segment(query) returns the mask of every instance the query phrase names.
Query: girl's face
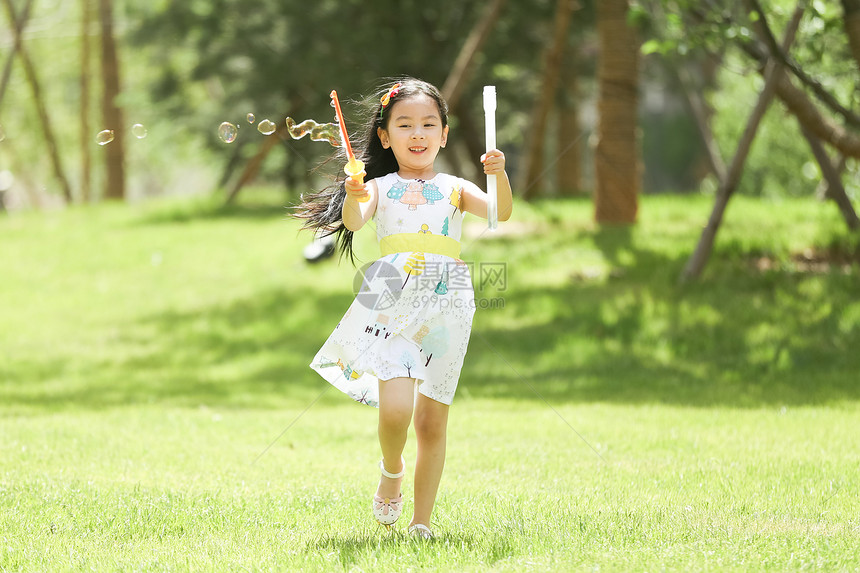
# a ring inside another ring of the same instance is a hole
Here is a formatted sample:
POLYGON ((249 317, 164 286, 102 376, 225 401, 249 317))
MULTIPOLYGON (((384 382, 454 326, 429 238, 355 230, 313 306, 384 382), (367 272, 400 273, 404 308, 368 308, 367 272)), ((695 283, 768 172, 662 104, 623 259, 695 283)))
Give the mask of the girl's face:
POLYGON ((402 177, 428 179, 435 175, 433 165, 440 148, 447 143, 448 126, 443 126, 437 103, 430 96, 419 94, 394 103, 391 109, 387 111, 389 118, 387 129, 378 128, 377 133, 384 148, 391 148, 399 165, 399 173, 402 177))

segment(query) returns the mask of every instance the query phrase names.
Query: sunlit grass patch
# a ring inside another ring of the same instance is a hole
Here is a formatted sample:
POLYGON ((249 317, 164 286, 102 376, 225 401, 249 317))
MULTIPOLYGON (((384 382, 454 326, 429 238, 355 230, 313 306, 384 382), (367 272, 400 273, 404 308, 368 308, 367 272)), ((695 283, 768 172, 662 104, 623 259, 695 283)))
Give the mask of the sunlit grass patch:
MULTIPOLYGON (((450 423, 448 459, 433 524, 439 538, 426 545, 374 525, 368 504, 378 478, 375 409, 354 405, 306 366, 351 301, 355 268, 330 261, 309 266, 300 254, 308 240, 271 195, 249 194, 234 208, 203 200, 76 208, 64 212, 17 214, 0 219, 4 268, 0 290, 0 506, 0 570, 495 570, 853 570, 857 568, 857 435, 860 323, 856 265, 815 273, 791 266, 796 252, 849 243, 829 205, 791 200, 777 206, 738 197, 702 281, 682 286, 676 280, 709 212, 707 197, 642 197, 641 222, 631 229, 600 228, 591 221, 591 205, 585 200, 546 201, 517 207, 523 226, 517 233, 479 234, 466 253, 477 270, 476 296, 504 300, 501 307, 479 310, 450 423), (505 263, 505 282, 480 283, 479 264, 505 263), (777 263, 764 272, 749 263, 762 255, 777 263)), ((377 254, 371 232, 357 236, 359 259, 367 261, 377 254)), ((410 469, 415 459, 413 438, 404 453, 410 469)), ((403 485, 407 501, 412 493, 411 476, 403 485)))

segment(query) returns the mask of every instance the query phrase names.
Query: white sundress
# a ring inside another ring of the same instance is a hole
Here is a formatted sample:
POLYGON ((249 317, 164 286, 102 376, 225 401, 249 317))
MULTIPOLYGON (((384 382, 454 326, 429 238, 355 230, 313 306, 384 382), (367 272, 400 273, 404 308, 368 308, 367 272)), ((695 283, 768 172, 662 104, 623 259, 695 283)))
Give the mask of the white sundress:
MULTIPOLYGON (((450 405, 453 400, 470 336, 475 306, 474 295, 469 265, 458 258, 426 250, 405 250, 384 255, 364 269, 362 286, 346 313, 309 365, 326 380, 358 402, 378 407, 378 381, 401 377, 418 379, 418 392, 436 401, 450 405)), ((431 239, 459 246, 463 217, 459 205, 463 187, 477 187, 465 180, 441 173, 428 181, 403 179, 394 172, 376 180, 379 192, 377 207, 373 219, 379 241, 395 238, 406 239, 398 245, 421 245, 420 239, 431 239)))

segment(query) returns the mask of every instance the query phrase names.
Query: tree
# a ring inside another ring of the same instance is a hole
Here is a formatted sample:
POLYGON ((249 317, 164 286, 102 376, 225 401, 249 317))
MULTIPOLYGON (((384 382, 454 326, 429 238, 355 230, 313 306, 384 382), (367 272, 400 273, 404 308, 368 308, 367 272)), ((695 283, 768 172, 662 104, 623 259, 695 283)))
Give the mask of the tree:
POLYGON ((801 132, 807 140, 814 156, 819 164, 824 180, 824 198, 833 200, 837 204, 849 230, 854 231, 860 230, 860 221, 846 192, 841 180, 841 170, 839 166, 834 164, 821 141, 801 124, 801 132))
POLYGON ((404 351, 400 358, 402 364, 407 370, 407 376, 411 376, 411 368, 416 367, 416 362, 414 358, 408 351, 404 351))
POLYGON ((62 162, 59 149, 41 87, 35 67, 23 43, 22 35, 24 22, 26 22, 32 2, 28 2, 20 19, 16 15, 11 0, 3 0, 7 15, 12 26, 14 41, 13 53, 17 53, 25 71, 26 79, 30 87, 45 141, 48 147, 48 152, 56 179, 67 202, 72 202, 72 192, 62 162))
POLYGON ((638 72, 639 46, 636 32, 628 22, 628 0, 601 0, 597 5, 597 25, 600 44, 598 67, 599 94, 598 109, 597 144, 594 157, 596 178, 595 199, 595 219, 601 223, 632 223, 636 221, 640 183, 640 156, 637 140, 638 72))
POLYGON ((118 104, 118 97, 120 93, 120 78, 119 63, 113 29, 113 11, 112 0, 99 0, 99 13, 101 29, 101 61, 103 88, 102 103, 102 117, 104 126, 115 132, 115 138, 110 144, 105 146, 106 158, 106 176, 103 196, 107 199, 125 199, 124 140, 125 129, 122 111, 118 104))
MULTIPOLYGON (((28 0, 21 11, 15 16, 11 3, 4 2, 4 5, 10 18, 10 23, 13 29, 20 35, 23 31, 28 21, 33 3, 33 0, 28 0)), ((13 44, 13 49, 7 56, 0 81, 0 103, 2 103, 11 78, 12 66, 16 55, 18 51, 18 44, 13 44)))
POLYGON ((581 150, 582 132, 579 121, 580 77, 580 71, 579 67, 581 42, 567 47, 560 75, 560 88, 557 95, 558 128, 557 137, 558 161, 557 163, 558 190, 561 195, 573 195, 583 190, 581 166, 582 148, 581 150))
MULTIPOLYGON (((782 63, 771 61, 767 69, 765 85, 753 109, 730 166, 725 177, 721 182, 710 218, 702 233, 699 241, 682 274, 682 279, 687 280, 699 276, 709 257, 726 208, 731 197, 737 188, 743 171, 743 167, 761 121, 772 99, 783 73, 782 63)), ((783 47, 787 50, 793 42, 804 9, 802 1, 796 10, 783 42, 783 47)))
POLYGON ((860 129, 860 116, 841 104, 836 97, 818 81, 812 77, 793 59, 789 58, 786 51, 777 45, 767 21, 766 15, 756 0, 747 0, 752 12, 757 15, 754 27, 762 40, 761 45, 746 40, 740 42, 740 47, 759 63, 759 72, 763 73, 764 67, 769 59, 775 59, 791 73, 782 76, 776 86, 776 93, 803 126, 821 139, 829 143, 848 156, 860 158, 860 136, 850 130, 860 129), (823 115, 805 92, 794 85, 792 78, 798 80, 807 89, 832 117, 823 115), (838 125, 837 120, 844 121, 848 128, 838 125))
MULTIPOLYGON (((174 114, 190 116, 202 126, 221 123, 226 117, 243 117, 250 110, 260 117, 328 120, 331 116, 328 94, 335 87, 343 99, 366 90, 380 78, 411 73, 442 87, 475 22, 487 15, 481 5, 445 0, 429 4, 416 0, 404 0, 395 6, 351 0, 257 0, 251 10, 245 0, 221 0, 216 8, 209 3, 177 2, 136 4, 131 10, 137 24, 132 40, 152 50, 163 63, 163 75, 153 88, 156 100, 167 104, 174 114), (186 96, 195 82, 218 80, 224 91, 216 106, 206 103, 193 115, 186 96), (180 48, 190 49, 198 56, 191 64, 182 59, 180 48)), ((468 57, 461 62, 464 71, 468 69, 468 57)), ((348 123, 350 107, 345 107, 348 123)), ((461 91, 467 85, 456 85, 461 91)))
POLYGON ((90 44, 91 0, 81 0, 82 13, 81 20, 81 70, 80 79, 81 93, 80 116, 81 133, 80 146, 82 167, 80 188, 82 201, 86 202, 90 200, 91 170, 91 160, 92 132, 90 126, 90 99, 91 51, 90 44))
POLYGON ((523 198, 528 199, 534 197, 543 186, 542 181, 544 170, 544 144, 546 137, 547 120, 556 100, 556 93, 560 77, 562 61, 566 46, 571 16, 578 3, 574 0, 558 0, 554 21, 553 38, 545 52, 541 85, 536 104, 533 108, 533 116, 526 147, 526 162, 519 186, 523 191, 523 198))
MULTIPOLYGON (((719 152, 712 146, 707 147, 719 184, 713 211, 694 252, 684 269, 682 280, 698 277, 707 261, 728 200, 739 184, 744 165, 761 116, 772 93, 797 120, 827 183, 827 196, 837 204, 849 228, 854 229, 858 224, 857 216, 841 183, 838 166, 834 165, 825 147, 829 145, 846 157, 860 157, 860 117, 838 97, 854 93, 854 81, 841 79, 845 74, 856 77, 858 69, 849 55, 849 46, 853 47, 851 21, 855 0, 842 3, 842 16, 833 4, 799 1, 785 28, 785 39, 782 46, 776 40, 769 22, 782 15, 777 11, 763 9, 758 0, 747 0, 742 4, 719 6, 712 2, 701 3, 689 0, 664 0, 653 3, 659 8, 675 9, 675 13, 668 13, 660 24, 659 39, 651 40, 654 46, 662 45, 664 52, 706 53, 717 58, 727 53, 739 53, 754 70, 765 78, 765 87, 737 145, 731 164, 721 176, 719 152), (790 39, 796 31, 804 37, 789 51, 790 39), (809 14, 809 26, 801 26, 804 13, 809 14), (846 36, 838 35, 844 21, 846 36), (853 87, 847 92, 841 88, 844 83, 853 87)), ((797 172, 786 175, 802 181, 797 172)), ((738 58, 733 56, 734 65, 738 66, 738 58)))
POLYGON ((860 71, 860 0, 841 0, 844 17, 843 19, 844 27, 849 43, 852 55, 855 61, 858 71, 860 71))

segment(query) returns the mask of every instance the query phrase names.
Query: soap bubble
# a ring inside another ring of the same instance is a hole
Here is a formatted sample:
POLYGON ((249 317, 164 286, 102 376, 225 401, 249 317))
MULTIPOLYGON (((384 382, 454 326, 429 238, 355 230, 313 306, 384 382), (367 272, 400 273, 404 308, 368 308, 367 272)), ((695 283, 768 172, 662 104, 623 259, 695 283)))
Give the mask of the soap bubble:
POLYGON ((286 121, 287 128, 290 135, 293 139, 299 139, 310 133, 310 139, 314 141, 327 141, 334 147, 341 147, 341 142, 340 138, 341 136, 339 127, 336 123, 319 124, 313 120, 309 119, 297 124, 293 118, 287 116, 286 121))
POLYGON ((96 141, 99 145, 103 146, 108 144, 114 140, 115 135, 113 130, 103 130, 98 133, 96 137, 96 141))
POLYGON ((143 139, 147 136, 147 132, 146 127, 139 123, 137 123, 132 126, 132 132, 135 137, 139 139, 143 139))
POLYGON ((224 122, 219 125, 218 132, 219 138, 226 143, 232 143, 236 139, 238 132, 236 126, 229 122, 224 122))
POLYGON ((266 118, 259 123, 257 128, 259 132, 265 135, 270 135, 274 133, 277 128, 275 124, 271 121, 266 118))
POLYGON ((247 116, 247 120, 249 124, 253 124, 255 121, 255 115, 252 113, 248 113, 247 116))

